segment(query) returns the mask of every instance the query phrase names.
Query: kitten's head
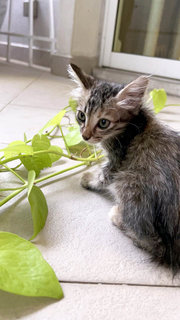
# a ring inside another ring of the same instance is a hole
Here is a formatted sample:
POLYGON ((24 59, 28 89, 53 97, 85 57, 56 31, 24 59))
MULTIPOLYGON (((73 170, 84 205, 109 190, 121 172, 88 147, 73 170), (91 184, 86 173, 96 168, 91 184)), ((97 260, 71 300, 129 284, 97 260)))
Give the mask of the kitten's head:
POLYGON ((73 98, 77 100, 78 104, 76 116, 77 122, 79 123, 80 129, 83 139, 93 144, 102 142, 105 140, 122 132, 130 120, 139 113, 141 107, 143 102, 143 97, 148 84, 148 77, 144 76, 141 76, 126 86, 118 85, 116 84, 98 80, 84 73, 80 68, 73 64, 71 64, 68 69, 70 76, 78 87, 72 91, 73 98))

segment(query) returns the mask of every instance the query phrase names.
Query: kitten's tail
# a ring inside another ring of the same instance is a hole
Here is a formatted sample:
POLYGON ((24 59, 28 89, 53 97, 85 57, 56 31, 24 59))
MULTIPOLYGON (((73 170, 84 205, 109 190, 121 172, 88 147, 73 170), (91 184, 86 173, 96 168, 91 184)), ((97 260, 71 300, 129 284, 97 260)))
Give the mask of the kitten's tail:
POLYGON ((156 218, 154 225, 155 230, 157 235, 158 235, 158 239, 154 239, 154 245, 151 253, 152 253, 153 260, 171 269, 174 276, 180 269, 180 214, 178 211, 178 217, 175 217, 175 216, 170 219, 165 221, 162 219, 163 214, 162 216, 160 209, 157 213, 156 218))
POLYGON ((173 275, 175 275, 180 269, 180 239, 178 239, 178 236, 175 240, 172 236, 171 238, 166 236, 165 239, 163 236, 163 239, 161 238, 163 241, 161 247, 154 249, 152 252, 153 259, 152 260, 157 262, 161 265, 162 265, 166 266, 172 270, 173 275))

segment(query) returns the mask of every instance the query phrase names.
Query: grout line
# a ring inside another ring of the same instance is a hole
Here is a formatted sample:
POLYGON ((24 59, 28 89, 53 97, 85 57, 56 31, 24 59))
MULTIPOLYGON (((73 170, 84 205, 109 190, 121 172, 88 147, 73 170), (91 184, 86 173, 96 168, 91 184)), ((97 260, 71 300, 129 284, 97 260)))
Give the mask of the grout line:
POLYGON ((146 284, 130 283, 118 283, 104 282, 88 281, 90 282, 82 281, 72 281, 64 280, 60 280, 58 281, 62 284, 65 283, 73 284, 96 285, 100 285, 98 284, 105 285, 112 285, 121 286, 125 285, 135 287, 133 286, 141 287, 145 287, 162 288, 180 288, 180 285, 175 286, 171 285, 160 285, 146 284))
POLYGON ((13 100, 14 100, 21 94, 34 82, 40 79, 43 73, 42 71, 39 76, 37 78, 33 79, 32 80, 29 84, 25 87, 14 97, 12 98, 14 99, 11 100, 6 104, 5 105, 0 111, 1 112, 10 104, 14 101, 13 100))
POLYGON ((6 107, 7 105, 8 107, 9 101, 7 104, 6 103, 4 107, 2 107, 2 109, 0 111, 1 113, 6 107))

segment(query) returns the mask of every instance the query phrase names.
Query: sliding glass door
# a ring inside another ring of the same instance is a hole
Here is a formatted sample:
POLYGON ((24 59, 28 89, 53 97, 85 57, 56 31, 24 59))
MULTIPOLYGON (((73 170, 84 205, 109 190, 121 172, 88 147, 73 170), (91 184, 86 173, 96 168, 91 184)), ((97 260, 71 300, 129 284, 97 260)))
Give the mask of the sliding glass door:
POLYGON ((180 79, 180 0, 175 0, 171 1, 167 0, 106 0, 106 8, 101 53, 101 65, 116 68, 157 75, 176 79, 180 79))

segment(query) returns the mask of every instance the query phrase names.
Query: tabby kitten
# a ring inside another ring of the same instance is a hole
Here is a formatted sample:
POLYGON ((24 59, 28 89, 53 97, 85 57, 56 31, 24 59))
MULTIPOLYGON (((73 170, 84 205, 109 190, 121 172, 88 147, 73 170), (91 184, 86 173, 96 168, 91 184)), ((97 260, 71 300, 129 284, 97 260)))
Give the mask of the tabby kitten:
POLYGON ((83 139, 92 144, 100 143, 102 147, 106 152, 107 158, 106 164, 102 166, 101 170, 96 172, 86 172, 82 177, 81 183, 83 187, 96 191, 109 190, 113 196, 115 203, 110 212, 111 221, 124 232, 137 246, 147 250, 155 261, 172 268, 174 273, 180 268, 180 137, 176 133, 159 122, 151 111, 144 104, 143 97, 148 84, 148 77, 142 76, 125 86, 115 84, 104 81, 96 80, 91 76, 87 75, 75 65, 71 64, 69 71, 70 76, 78 84, 73 93, 78 102, 77 113, 77 119, 83 139))

